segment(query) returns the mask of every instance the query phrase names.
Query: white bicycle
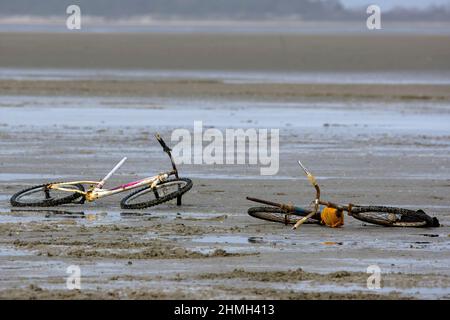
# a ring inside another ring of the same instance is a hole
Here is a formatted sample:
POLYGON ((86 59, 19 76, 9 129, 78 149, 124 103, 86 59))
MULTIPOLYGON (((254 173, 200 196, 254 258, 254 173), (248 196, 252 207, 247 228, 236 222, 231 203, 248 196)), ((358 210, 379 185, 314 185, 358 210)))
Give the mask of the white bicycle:
POLYGON ((182 196, 193 187, 191 179, 179 177, 177 168, 173 159, 170 148, 166 144, 159 134, 156 134, 156 138, 169 157, 172 165, 172 170, 166 171, 154 176, 145 178, 108 189, 103 187, 106 182, 124 163, 128 159, 125 157, 100 181, 81 181, 59 182, 48 183, 31 187, 23 190, 13 195, 10 200, 12 206, 19 207, 49 207, 72 203, 83 204, 85 201, 92 202, 105 197, 135 189, 140 189, 124 197, 121 202, 121 208, 126 209, 143 209, 149 207, 158 205, 176 198, 178 206, 182 204, 182 196))

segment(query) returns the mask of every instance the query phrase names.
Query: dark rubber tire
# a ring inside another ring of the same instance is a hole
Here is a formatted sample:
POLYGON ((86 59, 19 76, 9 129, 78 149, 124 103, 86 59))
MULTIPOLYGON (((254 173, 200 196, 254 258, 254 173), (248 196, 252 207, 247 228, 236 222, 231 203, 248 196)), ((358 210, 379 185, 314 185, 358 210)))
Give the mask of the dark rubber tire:
POLYGON ((402 208, 379 206, 356 206, 352 208, 350 215, 359 220, 369 223, 383 226, 402 227, 439 227, 440 225, 438 219, 427 215, 424 211, 420 210, 416 211, 402 208), (390 214, 390 216, 385 217, 386 214, 390 214))
MULTIPOLYGON (((71 203, 84 195, 77 193, 73 193, 66 197, 61 198, 56 200, 46 200, 34 202, 20 202, 20 197, 30 191, 35 189, 39 189, 51 184, 62 183, 60 182, 56 182, 52 183, 49 183, 41 185, 34 186, 23 190, 13 195, 10 200, 11 205, 15 207, 49 207, 61 205, 71 203)), ((80 184, 75 184, 77 185, 72 185, 81 191, 85 191, 84 187, 80 184)))
MULTIPOLYGON (((287 225, 293 225, 303 217, 301 216, 292 214, 288 214, 280 208, 272 207, 252 207, 248 209, 248 214, 253 217, 256 218, 268 221, 281 223, 287 225)), ((309 218, 304 224, 319 224, 321 223, 317 220, 309 218)))
POLYGON ((143 209, 161 204, 176 198, 178 199, 192 188, 193 184, 192 180, 188 178, 179 178, 175 179, 171 179, 157 185, 157 188, 173 182, 183 181, 187 183, 180 189, 174 192, 168 194, 164 196, 150 201, 146 201, 139 203, 132 204, 128 203, 128 201, 139 196, 139 194, 145 194, 149 191, 150 187, 146 187, 130 194, 121 200, 121 209, 143 209))

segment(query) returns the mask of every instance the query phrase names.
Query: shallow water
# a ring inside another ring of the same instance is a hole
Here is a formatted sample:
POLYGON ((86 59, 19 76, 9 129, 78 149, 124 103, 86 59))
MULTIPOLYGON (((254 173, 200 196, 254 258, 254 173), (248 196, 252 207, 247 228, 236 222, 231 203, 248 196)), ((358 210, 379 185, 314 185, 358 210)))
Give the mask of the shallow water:
POLYGON ((182 80, 186 79, 193 80, 201 80, 220 81, 226 83, 246 84, 255 83, 301 84, 307 83, 320 84, 437 84, 450 84, 450 73, 446 72, 390 72, 386 71, 382 72, 271 72, 258 72, 254 71, 240 72, 236 71, 206 70, 202 71, 196 70, 132 70, 110 69, 41 69, 22 69, 0 68, 0 80, 83 80, 182 80))
MULTIPOLYGON (((356 284, 355 285, 323 284, 306 281, 303 282, 288 284, 289 289, 308 292, 333 292, 348 293, 358 291, 377 294, 386 294, 392 292, 399 292, 405 296, 415 296, 419 295, 423 299, 439 299, 448 296, 450 292, 448 288, 444 287, 439 287, 425 288, 427 287, 409 288, 383 287, 379 289, 369 289, 365 286, 356 284)), ((280 285, 272 284, 276 287, 280 287, 280 285)))
MULTIPOLYGON (((85 208, 81 206, 66 207, 62 206, 57 208, 38 208, 34 209, 22 208, 15 208, 8 210, 0 210, 0 223, 23 223, 35 221, 60 221, 64 219, 75 219, 79 224, 96 225, 122 223, 129 223, 133 221, 142 221, 142 219, 152 219, 164 221, 171 220, 201 220, 203 219, 212 220, 225 217, 223 214, 192 212, 184 211, 180 213, 176 210, 163 208, 161 212, 156 210, 122 211, 94 209, 85 208)), ((9 196, 5 196, 5 200, 9 200, 9 196)))
MULTIPOLYGON (((66 176, 47 174, 43 174, 21 173, 0 173, 0 181, 3 182, 11 181, 12 182, 20 180, 51 180, 64 178, 66 176)), ((0 199, 1 201, 1 197, 0 195, 0 199)))
POLYGON ((413 133, 441 135, 450 133, 450 105, 428 103, 429 109, 423 109, 425 103, 417 104, 393 103, 361 103, 356 106, 352 103, 286 103, 236 102, 230 103, 218 101, 201 102, 172 100, 156 101, 151 99, 133 100, 126 105, 106 109, 104 104, 112 100, 99 98, 73 98, 67 97, 56 99, 45 97, 5 97, 0 108, 1 123, 12 126, 50 127, 55 126, 87 126, 99 128, 133 126, 133 128, 150 126, 160 128, 186 128, 193 131, 194 121, 203 121, 203 131, 209 127, 226 128, 287 128, 292 131, 305 130, 314 130, 328 128, 334 132, 358 132, 366 134, 379 133, 395 133, 400 134, 413 133), (82 107, 89 107, 89 112, 79 112, 82 107), (145 108, 146 102, 151 108, 145 108), (156 103, 159 108, 153 108, 156 103))
POLYGON ((24 256, 28 256, 33 255, 33 253, 27 250, 20 250, 13 248, 2 247, 1 249, 0 247, 0 256, 13 257, 24 256))

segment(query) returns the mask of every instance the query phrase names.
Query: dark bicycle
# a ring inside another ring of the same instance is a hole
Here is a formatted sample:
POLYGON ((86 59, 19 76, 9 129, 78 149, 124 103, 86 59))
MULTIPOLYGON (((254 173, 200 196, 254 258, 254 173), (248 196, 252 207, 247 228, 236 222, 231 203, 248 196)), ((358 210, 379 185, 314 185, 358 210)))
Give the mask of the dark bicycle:
POLYGON ((321 200, 321 191, 315 177, 298 161, 309 181, 316 190, 316 194, 312 209, 303 208, 289 204, 285 204, 249 197, 247 197, 248 200, 268 205, 271 207, 253 207, 248 209, 248 214, 256 218, 276 222, 287 224, 293 224, 295 229, 304 223, 309 223, 324 224, 333 227, 338 227, 343 225, 344 212, 356 219, 365 222, 378 225, 392 227, 439 227, 440 225, 437 218, 428 216, 423 210, 412 210, 394 207, 382 206, 364 206, 352 204, 342 205, 327 201, 321 200))

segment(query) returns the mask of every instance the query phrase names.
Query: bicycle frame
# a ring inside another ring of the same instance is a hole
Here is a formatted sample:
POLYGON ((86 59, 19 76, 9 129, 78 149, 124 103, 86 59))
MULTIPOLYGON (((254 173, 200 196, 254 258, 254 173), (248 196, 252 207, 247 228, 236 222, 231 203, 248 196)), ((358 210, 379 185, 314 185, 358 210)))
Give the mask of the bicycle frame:
POLYGON ((347 211, 350 215, 353 204, 349 204, 348 206, 343 206, 333 203, 321 200, 320 198, 321 194, 321 191, 319 186, 314 175, 311 174, 299 160, 298 163, 305 173, 309 181, 315 189, 316 193, 315 200, 311 203, 315 204, 312 210, 308 210, 300 207, 297 207, 291 204, 283 204, 255 198, 247 197, 247 201, 248 200, 280 208, 288 213, 294 214, 298 214, 303 216, 293 227, 294 230, 298 228, 301 224, 305 223, 308 219, 318 214, 321 205, 328 207, 333 208, 338 210, 338 214, 342 214, 343 211, 347 211))
MULTIPOLYGON (((437 218, 428 216, 424 211, 419 209, 417 211, 406 209, 382 206, 361 206, 350 203, 343 205, 323 200, 321 200, 321 191, 316 179, 303 165, 299 160, 298 163, 305 173, 309 181, 316 191, 315 200, 311 203, 314 205, 312 210, 306 209, 289 204, 278 203, 270 201, 249 197, 246 199, 248 200, 279 208, 287 215, 290 214, 304 216, 296 222, 293 228, 294 230, 304 223, 310 218, 317 220, 321 220, 322 223, 332 227, 341 226, 343 223, 343 216, 346 211, 349 215, 359 220, 385 226, 436 227, 440 225, 437 218), (369 212, 380 213, 389 213, 389 218, 368 217, 364 218, 360 213, 371 213, 369 212), (409 216, 408 219, 403 220, 404 215, 409 216), (395 216, 398 214, 403 217, 399 219, 395 216), (335 209, 335 211, 330 211, 327 209, 335 209), (414 218, 417 220, 410 220, 414 218)), ((255 210, 260 208, 251 208, 255 210)))
POLYGON ((315 176, 310 173, 299 160, 298 163, 305 173, 309 181, 316 190, 316 196, 314 202, 313 200, 314 206, 314 210, 309 214, 300 220, 294 225, 293 229, 295 230, 309 218, 310 218, 319 212, 320 205, 323 205, 327 207, 337 209, 339 214, 343 214, 343 211, 350 213, 353 205, 351 203, 347 206, 342 206, 331 202, 320 200, 321 193, 320 188, 316 180, 315 176))
POLYGON ((161 182, 166 181, 168 177, 172 174, 172 172, 169 172, 151 177, 145 178, 137 181, 131 182, 109 189, 104 189, 100 187, 102 181, 76 181, 53 184, 49 185, 48 188, 51 189, 62 191, 79 193, 85 196, 85 199, 90 202, 94 201, 98 199, 127 191, 145 186, 149 186, 153 188, 161 182), (89 184, 93 186, 87 191, 83 191, 65 188, 63 186, 75 185, 77 184, 89 184))
POLYGON ((164 172, 157 175, 120 185, 110 189, 104 189, 103 187, 108 179, 124 164, 127 159, 125 156, 101 181, 90 181, 86 180, 57 183, 50 184, 45 188, 49 189, 82 194, 87 201, 91 202, 104 197, 124 192, 141 187, 148 186, 152 188, 156 187, 160 183, 166 181, 172 174, 178 179, 178 172, 175 163, 171 154, 171 150, 162 139, 159 134, 156 134, 156 138, 170 158, 172 166, 172 170, 170 171, 164 172), (66 188, 64 186, 76 185, 78 184, 87 184, 92 186, 86 191, 84 191, 66 188))

